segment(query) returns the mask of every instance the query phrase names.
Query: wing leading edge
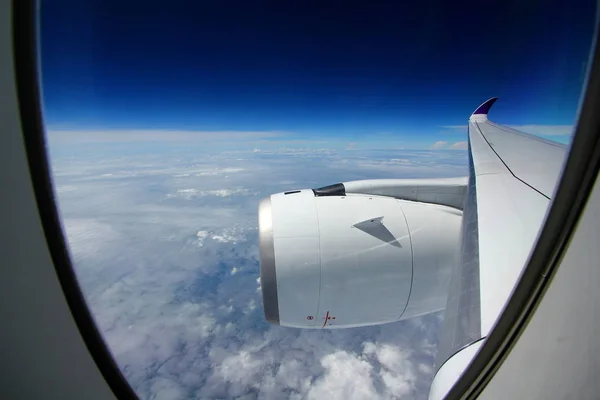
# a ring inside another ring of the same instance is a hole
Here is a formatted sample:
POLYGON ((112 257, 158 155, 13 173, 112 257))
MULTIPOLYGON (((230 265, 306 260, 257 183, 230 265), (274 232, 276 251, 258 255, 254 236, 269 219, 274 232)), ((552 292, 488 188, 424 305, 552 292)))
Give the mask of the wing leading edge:
POLYGON ((520 275, 540 229, 560 175, 566 152, 565 146, 500 125, 488 120, 488 113, 497 98, 491 98, 476 109, 469 119, 468 129, 469 139, 469 184, 464 205, 461 258, 453 272, 438 353, 436 362, 438 370, 430 391, 430 399, 443 398, 467 366, 491 330, 509 297, 520 275))

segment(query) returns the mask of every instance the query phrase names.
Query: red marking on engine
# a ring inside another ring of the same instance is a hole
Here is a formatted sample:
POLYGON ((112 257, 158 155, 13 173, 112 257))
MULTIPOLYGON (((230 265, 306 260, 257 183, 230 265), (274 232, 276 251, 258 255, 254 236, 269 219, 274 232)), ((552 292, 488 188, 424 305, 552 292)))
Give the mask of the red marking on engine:
POLYGON ((321 327, 323 328, 325 327, 330 317, 329 316, 329 311, 327 311, 326 314, 323 326, 321 327))
POLYGON ((326 315, 324 318, 324 323, 322 327, 323 329, 326 326, 329 320, 334 320, 337 318, 329 315, 329 310, 328 312, 327 310, 326 315))

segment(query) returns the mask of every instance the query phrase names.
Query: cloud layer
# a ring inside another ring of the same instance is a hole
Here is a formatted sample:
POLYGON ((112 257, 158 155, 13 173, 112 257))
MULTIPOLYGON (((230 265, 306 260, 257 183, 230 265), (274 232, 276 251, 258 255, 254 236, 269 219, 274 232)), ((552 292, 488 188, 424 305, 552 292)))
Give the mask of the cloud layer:
POLYGON ((445 149, 446 150, 467 150, 469 144, 465 141, 456 142, 454 143, 450 143, 446 141, 439 141, 434 143, 431 147, 431 149, 436 150, 441 150, 445 149))
POLYGON ((257 225, 256 211, 260 197, 292 188, 314 187, 340 181, 369 178, 452 176, 466 175, 466 155, 461 152, 356 151, 312 150, 304 147, 274 152, 253 151, 252 145, 245 151, 211 153, 187 146, 138 152, 118 144, 90 151, 62 143, 52 148, 52 163, 61 212, 77 274, 93 314, 121 370, 142 399, 231 398, 256 399, 320 399, 427 398, 441 315, 436 315, 375 327, 333 331, 299 330, 268 325, 263 316, 258 276, 257 225))

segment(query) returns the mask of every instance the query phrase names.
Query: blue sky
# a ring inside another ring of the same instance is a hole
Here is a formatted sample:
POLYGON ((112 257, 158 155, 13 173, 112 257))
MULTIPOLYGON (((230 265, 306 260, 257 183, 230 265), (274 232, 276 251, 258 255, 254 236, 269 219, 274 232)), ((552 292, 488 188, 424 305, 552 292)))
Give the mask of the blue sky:
POLYGON ((438 141, 453 142, 464 140, 465 129, 444 127, 464 125, 471 110, 490 96, 500 96, 492 117, 500 123, 516 125, 571 125, 574 120, 593 29, 594 1, 584 0, 575 7, 567 0, 524 5, 522 1, 379 3, 345 2, 257 2, 233 1, 175 2, 66 1, 41 3, 41 55, 46 123, 49 128, 74 130, 141 129, 211 131, 278 131, 304 138, 332 138, 360 143, 377 141, 421 148, 438 141))

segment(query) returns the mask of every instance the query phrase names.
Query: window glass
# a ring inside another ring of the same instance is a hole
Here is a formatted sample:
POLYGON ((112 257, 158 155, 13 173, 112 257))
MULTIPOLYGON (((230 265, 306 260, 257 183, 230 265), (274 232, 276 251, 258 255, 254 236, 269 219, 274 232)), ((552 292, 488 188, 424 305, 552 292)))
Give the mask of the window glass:
POLYGON ((594 2, 552 1, 537 7, 519 2, 427 2, 411 4, 246 2, 126 2, 107 0, 41 2, 40 46, 44 112, 54 184, 76 274, 99 329, 127 380, 142 399, 235 398, 428 398, 443 311, 389 324, 340 330, 297 329, 271 325, 264 318, 259 275, 258 203, 269 194, 363 179, 460 177, 468 175, 467 121, 472 111, 488 97, 500 97, 489 118, 499 123, 567 145, 572 136, 594 28, 594 2))

